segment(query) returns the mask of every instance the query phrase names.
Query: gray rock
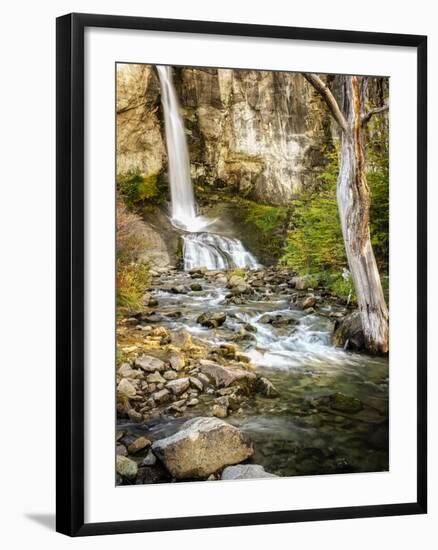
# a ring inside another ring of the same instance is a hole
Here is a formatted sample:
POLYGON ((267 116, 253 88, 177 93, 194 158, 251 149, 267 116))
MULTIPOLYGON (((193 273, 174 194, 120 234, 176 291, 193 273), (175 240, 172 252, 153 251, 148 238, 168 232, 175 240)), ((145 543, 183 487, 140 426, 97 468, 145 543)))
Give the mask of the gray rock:
POLYGON ((152 451, 149 451, 145 458, 142 460, 141 465, 142 466, 152 466, 156 464, 157 460, 156 456, 154 455, 152 451))
POLYGON ((169 360, 171 366, 175 371, 179 371, 183 369, 185 365, 185 360, 183 355, 181 354, 172 354, 169 359, 169 360))
POLYGON ((141 413, 137 412, 135 409, 130 409, 127 414, 132 422, 140 423, 143 421, 143 417, 141 413))
POLYGON ((182 378, 174 380, 167 382, 166 387, 169 390, 175 395, 179 395, 186 391, 189 388, 190 384, 189 378, 185 377, 187 378, 182 378))
POLYGON ((332 340, 333 344, 336 346, 351 350, 360 351, 365 348, 365 339, 363 331, 361 318, 359 310, 357 310, 347 315, 342 321, 335 320, 335 328, 332 340))
POLYGON ((154 402, 160 405, 169 402, 171 398, 171 395, 168 389, 165 388, 161 390, 156 392, 152 395, 154 402))
POLYGON ((136 394, 136 390, 134 386, 131 382, 124 378, 119 382, 119 383, 117 387, 117 391, 120 395, 129 399, 130 398, 134 397, 136 394))
POLYGON ((214 385, 219 388, 237 385, 243 388, 250 389, 255 385, 257 377, 254 373, 244 369, 236 367, 227 367, 220 365, 208 360, 200 360, 200 369, 203 374, 207 376, 214 385))
POLYGON ((146 379, 148 383, 163 384, 164 384, 166 380, 161 375, 158 371, 155 372, 148 375, 147 375, 146 379))
POLYGON ((175 371, 171 370, 164 372, 163 377, 163 378, 168 381, 177 379, 177 374, 175 371))
POLYGON ((220 326, 225 322, 226 318, 226 314, 222 312, 206 312, 202 314, 197 318, 197 323, 208 328, 216 328, 220 326))
POLYGON ((118 455, 116 458, 116 470, 118 474, 125 478, 132 480, 137 476, 138 467, 136 462, 124 456, 118 455))
POLYGON ((152 356, 147 355, 143 354, 135 360, 135 366, 139 367, 148 373, 153 373, 156 371, 161 372, 165 370, 165 363, 161 360, 152 356))
POLYGON ((236 464, 250 457, 254 452, 252 444, 248 437, 241 431, 220 419, 200 417, 190 420, 184 424, 178 432, 172 436, 154 442, 152 448, 157 457, 162 461, 173 477, 178 479, 199 478, 205 478, 227 465, 236 464))
POLYGON ((192 398, 187 402, 187 406, 190 407, 192 407, 198 405, 200 401, 196 398, 192 398))
POLYGON ((127 451, 126 447, 122 444, 118 444, 116 447, 116 455, 119 456, 125 456, 128 454, 127 451))
POLYGON ((249 464, 241 465, 229 466, 223 470, 221 478, 223 480, 255 479, 264 478, 278 478, 279 476, 266 472, 261 465, 249 464))
POLYGON ((195 388, 200 392, 204 391, 203 390, 203 385, 201 381, 196 377, 189 377, 189 381, 191 386, 195 388))

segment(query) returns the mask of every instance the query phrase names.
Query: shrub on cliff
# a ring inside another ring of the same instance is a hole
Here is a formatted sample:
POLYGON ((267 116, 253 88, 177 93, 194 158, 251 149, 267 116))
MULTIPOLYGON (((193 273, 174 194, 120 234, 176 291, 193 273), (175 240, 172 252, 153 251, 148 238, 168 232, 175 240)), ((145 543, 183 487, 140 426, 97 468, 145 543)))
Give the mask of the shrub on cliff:
POLYGON ((145 263, 140 261, 140 256, 146 247, 146 243, 141 228, 141 221, 140 217, 133 213, 128 211, 123 201, 119 199, 117 202, 117 229, 116 236, 117 258, 116 272, 117 294, 117 306, 130 309, 137 309, 141 307, 143 296, 150 281, 149 266, 145 263))

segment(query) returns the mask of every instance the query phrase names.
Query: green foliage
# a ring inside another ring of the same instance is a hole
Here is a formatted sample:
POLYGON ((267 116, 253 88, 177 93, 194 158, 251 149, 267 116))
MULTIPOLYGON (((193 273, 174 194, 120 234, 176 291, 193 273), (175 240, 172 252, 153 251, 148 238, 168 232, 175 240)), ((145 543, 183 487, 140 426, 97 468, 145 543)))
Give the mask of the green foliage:
POLYGON ((347 279, 342 276, 335 276, 329 281, 328 286, 329 290, 335 295, 345 300, 349 300, 352 304, 356 302, 356 296, 352 279, 350 274, 347 279))
POLYGON ((239 199, 239 222, 245 227, 244 232, 247 236, 247 240, 251 243, 251 248, 255 250, 260 260, 266 262, 279 259, 283 253, 284 239, 289 217, 289 208, 282 206, 269 205, 257 203, 246 199, 239 199))
POLYGON ((128 264, 118 261, 117 264, 117 306, 133 310, 141 308, 142 304, 142 299, 150 282, 149 266, 143 263, 132 263, 128 264))
POLYGON ((246 270, 243 268, 235 268, 233 269, 228 271, 227 277, 229 281, 230 280, 232 276, 238 276, 244 278, 245 278, 246 274, 246 270))
POLYGON ((142 229, 141 220, 139 216, 127 209, 123 201, 119 200, 117 204, 117 230, 116 235, 117 257, 117 274, 116 278, 117 284, 117 307, 130 309, 140 309, 142 306, 142 299, 148 286, 150 281, 149 266, 145 263, 141 261, 141 256, 145 249, 146 243, 142 229))
MULTIPOLYGON (((389 160, 388 141, 386 137, 386 126, 382 129, 378 129, 374 126, 369 129, 372 131, 367 150, 368 164, 367 179, 370 189, 371 194, 370 223, 371 239, 378 266, 381 273, 388 273, 389 251, 389 160)), ((378 120, 375 116, 374 125, 378 124, 382 125, 384 121, 378 120)))
POLYGON ((338 162, 336 153, 328 153, 329 162, 325 172, 320 175, 317 183, 313 189, 303 194, 301 198, 293 203, 291 218, 291 229, 288 233, 285 251, 281 262, 290 267, 302 275, 325 272, 341 274, 343 269, 347 264, 336 198, 336 186, 338 171, 338 162))
POLYGON ((152 174, 145 176, 137 172, 128 172, 127 174, 119 175, 117 182, 118 190, 120 194, 123 198, 127 206, 131 208, 143 203, 159 203, 163 198, 165 187, 164 183, 158 174, 152 174))

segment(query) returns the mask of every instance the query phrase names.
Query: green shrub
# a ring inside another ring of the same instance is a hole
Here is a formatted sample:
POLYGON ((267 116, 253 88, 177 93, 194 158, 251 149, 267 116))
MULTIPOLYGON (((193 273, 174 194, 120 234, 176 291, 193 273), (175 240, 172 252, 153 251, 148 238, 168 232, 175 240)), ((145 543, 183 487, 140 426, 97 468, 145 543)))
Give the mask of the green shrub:
POLYGON ((149 265, 142 263, 132 263, 128 264, 118 261, 117 264, 117 306, 131 310, 136 310, 142 308, 142 299, 150 282, 149 265))
POLYGON ((117 181, 118 191, 123 198, 128 207, 133 208, 139 204, 147 202, 158 203, 163 199, 163 195, 166 189, 164 183, 158 174, 152 174, 145 176, 137 172, 130 172, 119 176, 117 181))
POLYGON ((264 263, 270 263, 277 260, 282 256, 289 216, 289 208, 284 206, 269 205, 257 203, 247 199, 240 198, 238 202, 238 223, 242 230, 242 235, 260 260, 264 263))

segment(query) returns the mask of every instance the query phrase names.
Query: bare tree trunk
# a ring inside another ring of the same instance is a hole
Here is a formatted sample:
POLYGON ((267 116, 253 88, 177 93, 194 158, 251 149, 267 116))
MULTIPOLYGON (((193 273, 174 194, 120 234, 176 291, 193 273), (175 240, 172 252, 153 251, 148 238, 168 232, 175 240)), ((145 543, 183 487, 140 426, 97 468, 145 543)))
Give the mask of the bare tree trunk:
POLYGON ((389 343, 388 310, 385 302, 378 269, 371 243, 369 225, 370 193, 366 178, 363 140, 360 77, 345 77, 344 88, 344 112, 348 129, 342 133, 341 163, 337 189, 337 199, 347 256, 357 297, 367 348, 374 353, 388 353, 389 343))
POLYGON ((371 116, 387 109, 386 105, 364 115, 362 111, 361 96, 362 78, 353 76, 344 76, 344 104, 342 110, 329 89, 317 75, 302 74, 322 96, 342 131, 341 162, 337 186, 337 199, 346 253, 357 297, 367 349, 374 353, 387 353, 389 348, 389 334, 388 311, 381 284, 379 273, 371 243, 369 224, 370 194, 366 178, 363 135, 363 127, 371 116))

